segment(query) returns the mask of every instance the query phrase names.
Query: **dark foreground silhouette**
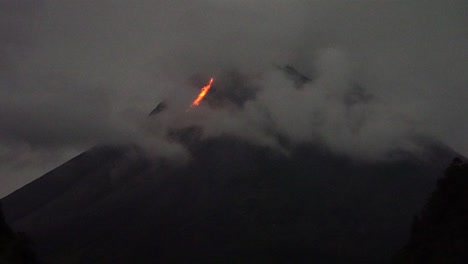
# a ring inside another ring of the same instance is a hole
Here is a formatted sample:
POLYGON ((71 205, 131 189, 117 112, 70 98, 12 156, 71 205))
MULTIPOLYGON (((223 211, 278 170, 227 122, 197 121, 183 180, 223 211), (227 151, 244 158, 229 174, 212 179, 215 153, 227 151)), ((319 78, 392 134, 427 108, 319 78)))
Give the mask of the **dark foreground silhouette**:
POLYGON ((468 164, 457 158, 452 163, 446 170, 444 177, 438 180, 437 184, 437 188, 430 197, 424 209, 420 215, 414 218, 411 233, 410 241, 400 254, 396 263, 420 264, 434 264, 438 263, 451 264, 461 264, 468 263, 468 164))
POLYGON ((7 224, 4 219, 4 217, 1 202, 0 203, 0 264, 33 264, 38 263, 34 254, 30 247, 30 241, 24 234, 20 233, 15 233, 7 224))

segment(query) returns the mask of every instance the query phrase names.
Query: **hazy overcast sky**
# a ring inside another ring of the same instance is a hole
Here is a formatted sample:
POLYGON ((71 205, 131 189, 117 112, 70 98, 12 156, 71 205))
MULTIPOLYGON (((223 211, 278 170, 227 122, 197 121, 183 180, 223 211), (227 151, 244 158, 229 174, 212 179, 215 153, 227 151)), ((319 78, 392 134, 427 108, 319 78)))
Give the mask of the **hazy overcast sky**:
POLYGON ((365 158, 379 156, 394 148, 414 149, 411 140, 417 137, 433 138, 444 143, 464 155, 468 155, 468 1, 331 0, 185 0, 128 1, 92 0, 0 0, 0 198, 95 144, 111 142, 138 142, 154 150, 156 155, 184 157, 183 147, 165 140, 166 129, 194 124, 205 127, 205 137, 226 133, 236 135, 256 143, 282 149, 274 137, 282 134, 294 143, 319 142, 340 153, 365 158), (206 104, 186 113, 187 107, 210 76, 214 76, 216 89, 222 94, 241 95, 241 104, 227 101, 220 107, 210 107, 206 104), (278 65, 291 65, 313 80, 299 89, 278 69, 278 65), (147 120, 146 115, 162 100, 168 101, 169 109, 158 119, 147 120))

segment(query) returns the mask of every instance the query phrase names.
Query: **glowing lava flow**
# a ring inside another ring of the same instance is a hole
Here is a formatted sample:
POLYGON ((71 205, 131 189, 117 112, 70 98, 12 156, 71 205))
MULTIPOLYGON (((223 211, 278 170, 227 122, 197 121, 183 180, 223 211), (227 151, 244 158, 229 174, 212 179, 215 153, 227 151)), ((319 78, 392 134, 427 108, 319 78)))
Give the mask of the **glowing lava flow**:
POLYGON ((214 80, 214 78, 212 77, 209 82, 208 84, 203 87, 202 88, 198 96, 192 103, 190 106, 190 108, 194 106, 198 106, 199 104, 203 99, 206 95, 207 93, 210 89, 214 80))

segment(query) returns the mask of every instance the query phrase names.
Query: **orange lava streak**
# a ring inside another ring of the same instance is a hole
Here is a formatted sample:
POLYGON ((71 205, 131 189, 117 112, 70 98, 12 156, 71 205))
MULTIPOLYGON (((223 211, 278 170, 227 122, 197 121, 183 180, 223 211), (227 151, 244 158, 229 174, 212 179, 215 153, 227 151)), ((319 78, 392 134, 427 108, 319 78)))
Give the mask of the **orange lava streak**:
POLYGON ((209 82, 208 84, 203 87, 202 88, 198 96, 192 103, 189 107, 198 106, 199 104, 203 99, 206 95, 207 93, 210 89, 214 80, 214 78, 212 77, 209 82))

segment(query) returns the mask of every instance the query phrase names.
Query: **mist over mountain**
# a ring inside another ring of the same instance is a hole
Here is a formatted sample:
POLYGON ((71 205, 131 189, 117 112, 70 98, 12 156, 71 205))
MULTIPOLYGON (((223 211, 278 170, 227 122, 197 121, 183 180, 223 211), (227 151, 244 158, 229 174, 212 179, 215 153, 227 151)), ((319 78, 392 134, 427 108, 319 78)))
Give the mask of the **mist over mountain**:
POLYGON ((273 148, 280 152, 289 152, 292 145, 321 143, 337 154, 365 160, 385 159, 397 149, 418 153, 424 150, 417 141, 423 138, 441 142, 465 155, 468 149, 464 136, 466 132, 467 64, 466 0, 454 0, 449 2, 433 1, 409 3, 398 1, 305 1, 301 0, 218 1, 140 1, 136 3, 118 0, 68 2, 19 0, 0 3, 0 71, 0 196, 4 196, 71 158, 97 144, 119 144, 134 143, 153 151, 152 156, 169 158, 181 162, 190 159, 188 150, 165 137, 171 130, 194 126, 203 127, 204 138, 226 135, 240 137, 254 144, 273 148), (211 76, 215 78, 212 91, 197 111, 184 112, 211 76), (148 124, 146 116, 160 102, 166 102, 168 109, 148 124))
MULTIPOLYGON (((30 237, 40 260, 46 263, 171 263, 214 262, 385 263, 408 239, 412 216, 419 211, 441 173, 453 157, 467 155, 468 109, 468 30, 468 1, 423 1, 259 0, 255 1, 185 0, 86 0, 76 1, 0 1, 0 107, 0 191, 7 225, 0 222, 8 240, 15 242, 23 230, 30 237), (201 99, 199 90, 208 86, 206 94, 201 99)), ((417 232, 411 234, 413 254, 420 256, 421 248, 431 248, 418 240, 439 241, 437 237, 425 237, 417 232)), ((422 229, 434 226, 433 219, 422 214, 422 229)))

